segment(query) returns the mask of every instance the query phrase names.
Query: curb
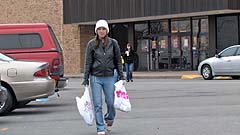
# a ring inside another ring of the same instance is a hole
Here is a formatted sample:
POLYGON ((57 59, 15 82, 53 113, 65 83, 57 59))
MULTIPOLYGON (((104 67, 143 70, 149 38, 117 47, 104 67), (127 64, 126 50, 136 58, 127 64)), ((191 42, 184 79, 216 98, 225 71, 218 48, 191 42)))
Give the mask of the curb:
MULTIPOLYGON (((135 75, 134 78, 137 79, 192 79, 202 77, 199 75, 158 75, 160 76, 156 75, 135 75)), ((83 76, 81 75, 67 75, 64 77, 71 78, 83 78, 83 76)))
MULTIPOLYGON (((184 79, 182 80, 195 79, 202 78, 202 76, 197 74, 191 74, 175 75, 169 75, 165 74, 167 75, 134 75, 134 78, 137 79, 184 79)), ((223 79, 221 80, 227 80, 232 79, 231 77, 223 76, 217 76, 219 77, 215 77, 215 79, 219 80, 223 79)), ((83 78, 83 75, 65 75, 65 77, 70 78, 83 78)))
POLYGON ((183 75, 182 74, 181 79, 190 79, 201 78, 201 75, 193 74, 191 75, 183 75))

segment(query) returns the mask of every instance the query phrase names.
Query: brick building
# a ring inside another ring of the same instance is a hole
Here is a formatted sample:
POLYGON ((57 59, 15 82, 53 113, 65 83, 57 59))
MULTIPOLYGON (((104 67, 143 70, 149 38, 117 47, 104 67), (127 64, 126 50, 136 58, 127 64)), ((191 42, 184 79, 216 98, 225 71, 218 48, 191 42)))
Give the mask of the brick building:
MULTIPOLYGON (((135 70, 142 71, 154 70, 158 71, 165 70, 196 70, 199 63, 203 60, 216 54, 226 47, 236 44, 240 44, 240 0, 71 0, 63 2, 64 14, 64 24, 70 24, 77 23, 83 32, 86 26, 93 25, 100 18, 104 18, 108 20, 110 24, 110 37, 117 39, 122 50, 124 50, 127 42, 132 43, 136 52, 136 59, 134 64, 135 70)), ((82 37, 80 33, 81 44, 80 45, 83 50, 85 45, 81 43, 87 39, 82 37)), ((92 33, 85 33, 85 37, 89 37, 92 33)))
POLYGON ((116 38, 119 42, 121 49, 123 50, 127 42, 132 43, 137 54, 137 59, 135 63, 135 69, 140 71, 153 70, 195 70, 200 61, 215 54, 224 48, 234 44, 240 44, 240 0, 130 0, 126 1, 120 0, 33 0, 8 0, 0 2, 0 23, 16 23, 43 22, 51 25, 64 51, 65 69, 65 74, 78 74, 83 72, 84 59, 86 44, 94 35, 94 25, 97 20, 101 18, 108 19, 110 26, 110 37, 116 38))

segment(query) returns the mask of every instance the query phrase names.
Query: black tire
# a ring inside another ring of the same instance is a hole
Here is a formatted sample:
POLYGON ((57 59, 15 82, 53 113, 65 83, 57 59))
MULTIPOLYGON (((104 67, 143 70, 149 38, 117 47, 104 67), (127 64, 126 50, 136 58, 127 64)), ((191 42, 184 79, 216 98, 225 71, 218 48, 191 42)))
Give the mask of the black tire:
POLYGON ((208 65, 203 65, 201 69, 201 73, 202 77, 206 80, 212 80, 214 77, 212 73, 212 70, 210 66, 208 65))
POLYGON ((231 75, 232 79, 236 80, 234 79, 239 79, 240 77, 238 76, 232 76, 231 75))
POLYGON ((1 87, 0 85, 0 116, 3 115, 7 114, 8 113, 12 110, 13 104, 13 98, 11 94, 9 89, 6 87, 2 85, 1 87))

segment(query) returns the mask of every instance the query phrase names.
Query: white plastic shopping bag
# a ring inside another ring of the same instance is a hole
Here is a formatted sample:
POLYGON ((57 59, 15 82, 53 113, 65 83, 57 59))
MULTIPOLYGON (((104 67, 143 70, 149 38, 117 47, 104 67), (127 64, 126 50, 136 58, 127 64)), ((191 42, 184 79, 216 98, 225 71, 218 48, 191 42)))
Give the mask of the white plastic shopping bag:
POLYGON ((78 96, 76 97, 77 107, 80 114, 83 118, 86 123, 86 124, 91 125, 93 124, 94 118, 93 108, 90 97, 89 92, 89 87, 86 86, 85 89, 84 93, 80 99, 78 96))
POLYGON ((130 112, 131 110, 131 106, 128 94, 127 93, 126 89, 123 83, 125 83, 121 80, 117 82, 113 85, 115 85, 115 89, 114 96, 115 96, 114 101, 114 107, 119 110, 125 112, 130 112))

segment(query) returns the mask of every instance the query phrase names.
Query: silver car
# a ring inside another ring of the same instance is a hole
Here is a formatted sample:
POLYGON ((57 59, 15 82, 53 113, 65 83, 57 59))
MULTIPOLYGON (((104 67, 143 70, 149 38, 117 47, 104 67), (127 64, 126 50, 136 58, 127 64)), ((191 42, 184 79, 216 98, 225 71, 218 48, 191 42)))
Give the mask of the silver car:
POLYGON ((200 63, 198 67, 198 71, 202 76, 205 80, 210 80, 217 76, 230 76, 234 79, 238 79, 240 76, 240 45, 234 45, 225 49, 218 54, 215 55, 215 57, 212 57, 205 60, 200 63))
POLYGON ((22 104, 26 104, 32 100, 39 98, 47 97, 54 94, 55 88, 55 81, 49 77, 48 73, 48 69, 49 67, 48 63, 44 62, 17 61, 1 53, 0 54, 0 75, 1 79, 0 92, 0 115, 3 115, 13 110, 17 105, 22 104))

